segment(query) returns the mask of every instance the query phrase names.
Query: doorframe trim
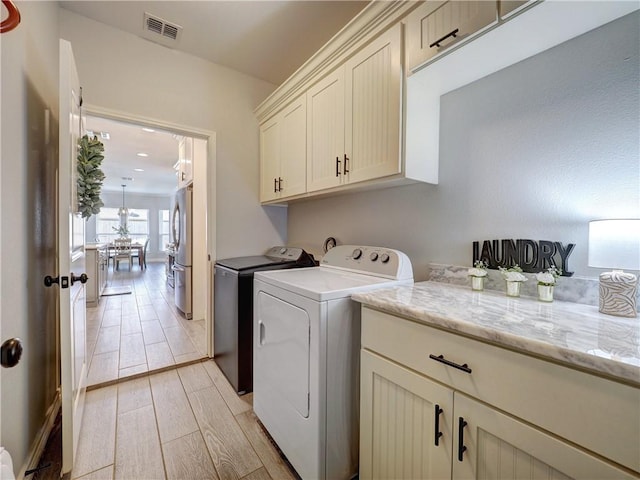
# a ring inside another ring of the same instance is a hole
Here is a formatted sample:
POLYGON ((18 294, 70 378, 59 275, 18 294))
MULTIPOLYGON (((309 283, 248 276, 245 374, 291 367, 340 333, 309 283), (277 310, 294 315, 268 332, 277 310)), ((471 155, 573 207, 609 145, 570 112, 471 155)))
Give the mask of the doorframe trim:
MULTIPOLYGON (((103 118, 166 130, 178 134, 207 140, 207 162, 206 169, 207 175, 206 184, 207 188, 206 235, 206 249, 208 265, 206 271, 211 272, 216 258, 216 155, 216 132, 186 125, 173 123, 124 111, 110 109, 92 104, 84 104, 83 109, 84 115, 98 116, 103 118)), ((208 274, 207 279, 207 297, 205 309, 205 322, 207 341, 207 354, 209 358, 213 358, 213 303, 212 294, 213 290, 212 275, 208 274)))

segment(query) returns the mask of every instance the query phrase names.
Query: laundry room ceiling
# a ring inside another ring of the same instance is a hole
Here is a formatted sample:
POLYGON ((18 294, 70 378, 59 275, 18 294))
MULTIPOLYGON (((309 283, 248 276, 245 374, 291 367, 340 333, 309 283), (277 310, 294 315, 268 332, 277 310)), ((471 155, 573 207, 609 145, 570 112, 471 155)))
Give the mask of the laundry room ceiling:
POLYGON ((133 34, 191 54, 274 84, 279 85, 366 6, 368 1, 305 0, 271 1, 236 0, 232 1, 60 1, 62 7, 73 12, 133 34), (145 19, 145 14, 150 16, 151 20, 145 19))

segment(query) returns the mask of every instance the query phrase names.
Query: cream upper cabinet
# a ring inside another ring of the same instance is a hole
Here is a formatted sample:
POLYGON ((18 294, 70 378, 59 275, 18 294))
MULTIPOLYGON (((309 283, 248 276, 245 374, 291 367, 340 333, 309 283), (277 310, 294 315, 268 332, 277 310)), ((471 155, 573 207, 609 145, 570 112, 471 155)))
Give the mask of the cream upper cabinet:
POLYGON ((401 54, 402 36, 402 28, 400 24, 396 24, 348 60, 345 65, 345 155, 342 166, 345 180, 352 183, 379 178, 401 173, 402 168, 401 143, 402 80, 403 76, 401 54))
POLYGON ((400 173, 402 168, 400 147, 402 98, 401 25, 397 24, 354 55, 343 65, 311 87, 307 94, 307 119, 308 130, 307 153, 307 190, 311 192, 347 184, 380 178, 400 173))
POLYGON ((533 0, 499 0, 498 5, 500 18, 503 19, 517 12, 522 6, 531 2, 533 0))
POLYGON ((193 138, 189 137, 181 137, 178 146, 178 161, 175 166, 177 172, 178 182, 178 189, 187 186, 193 182, 193 138))
POLYGON ((524 478, 575 478, 628 479, 637 478, 640 467, 637 445, 640 437, 639 393, 637 388, 461 336, 363 306, 362 312, 360 477, 364 479, 385 478, 442 478, 463 479, 524 478))
POLYGON ((345 102, 344 67, 342 66, 308 89, 307 97, 307 190, 311 192, 339 186, 342 182, 343 176, 342 162, 345 154, 345 102))
POLYGON ((261 187, 260 200, 264 202, 300 194, 306 192, 306 96, 302 95, 288 105, 280 112, 260 126, 260 137, 261 187))
POLYGON ((412 70, 454 45, 468 38, 485 27, 497 22, 497 1, 464 1, 450 0, 448 1, 427 1, 408 16, 407 21, 407 29, 408 71, 412 70))

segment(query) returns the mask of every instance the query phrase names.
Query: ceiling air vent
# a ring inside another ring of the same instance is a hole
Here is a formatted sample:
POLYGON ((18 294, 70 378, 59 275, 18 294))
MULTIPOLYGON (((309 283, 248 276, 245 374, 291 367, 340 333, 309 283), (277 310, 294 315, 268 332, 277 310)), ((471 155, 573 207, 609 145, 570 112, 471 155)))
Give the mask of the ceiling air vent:
POLYGON ((168 45, 171 45, 174 41, 178 41, 183 27, 168 22, 156 16, 145 12, 144 17, 144 36, 149 39, 168 45))

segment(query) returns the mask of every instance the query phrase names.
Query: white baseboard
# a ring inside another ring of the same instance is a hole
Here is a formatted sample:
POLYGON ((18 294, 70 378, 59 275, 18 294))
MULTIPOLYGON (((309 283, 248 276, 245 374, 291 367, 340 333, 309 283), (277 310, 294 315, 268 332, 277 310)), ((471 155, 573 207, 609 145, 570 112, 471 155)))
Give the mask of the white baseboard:
POLYGON ((48 409, 46 415, 45 420, 31 446, 26 462, 22 467, 17 475, 16 480, 24 480, 26 471, 37 467, 45 448, 57 415, 61 407, 61 399, 60 390, 58 389, 54 400, 48 409))

